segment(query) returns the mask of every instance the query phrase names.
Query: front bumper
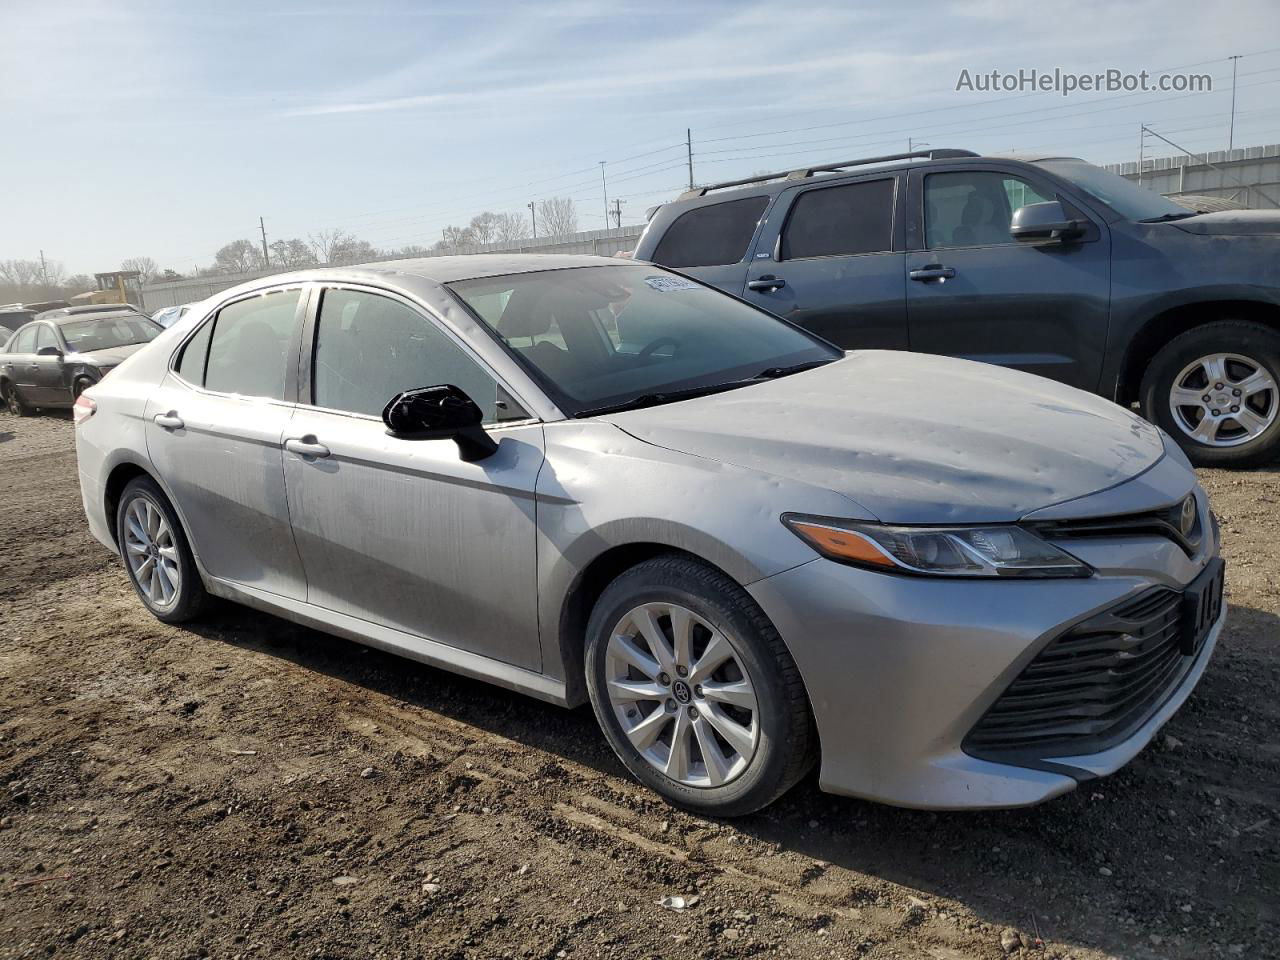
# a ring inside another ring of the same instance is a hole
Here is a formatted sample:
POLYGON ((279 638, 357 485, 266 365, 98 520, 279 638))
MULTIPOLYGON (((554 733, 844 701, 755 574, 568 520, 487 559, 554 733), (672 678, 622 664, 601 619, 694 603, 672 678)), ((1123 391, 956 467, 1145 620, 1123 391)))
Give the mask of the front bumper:
POLYGON ((752 585, 749 590, 784 637, 803 677, 815 715, 822 748, 820 783, 824 790, 902 806, 931 809, 1016 807, 1036 804, 1071 790, 1082 780, 1115 772, 1141 750, 1190 694, 1208 663, 1225 619, 1225 608, 1206 640, 1166 693, 1152 704, 1150 715, 1125 739, 1087 756, 1055 756, 1014 763, 979 759, 962 749, 966 734, 1041 650, 1073 625, 1159 585, 1180 590, 1196 576, 1218 549, 1210 536, 1201 555, 1191 559, 1169 541, 1150 536, 1061 543, 1096 569, 1096 576, 1077 580, 956 580, 894 576, 818 559, 752 585))

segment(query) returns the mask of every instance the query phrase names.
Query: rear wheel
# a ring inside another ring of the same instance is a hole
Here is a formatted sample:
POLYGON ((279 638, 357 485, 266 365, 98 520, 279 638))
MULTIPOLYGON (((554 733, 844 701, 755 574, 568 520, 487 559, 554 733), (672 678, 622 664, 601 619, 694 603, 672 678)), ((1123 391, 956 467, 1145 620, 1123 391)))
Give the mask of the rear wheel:
POLYGON ((10 382, 6 382, 3 387, 3 398, 6 409, 12 416, 23 417, 30 415, 35 411, 23 403, 14 384, 10 382))
POLYGON ((117 509, 117 541, 129 578, 140 598, 154 616, 166 623, 184 622, 198 616, 207 605, 208 598, 187 541, 171 505, 156 483, 148 477, 137 477, 128 483, 121 496, 117 509))
POLYGON ((816 752, 816 735, 799 672, 775 629, 752 599, 727 576, 690 558, 670 555, 643 563, 616 578, 597 602, 588 626, 587 683, 594 711, 614 751, 637 779, 677 805, 721 817, 745 814, 764 807, 790 788, 812 765, 816 752))
POLYGON ((1208 466, 1250 466, 1270 461, 1280 453, 1280 334, 1265 326, 1247 322, 1225 321, 1200 326, 1175 338, 1155 355, 1142 379, 1141 398, 1144 415, 1168 431, 1196 464, 1208 466))

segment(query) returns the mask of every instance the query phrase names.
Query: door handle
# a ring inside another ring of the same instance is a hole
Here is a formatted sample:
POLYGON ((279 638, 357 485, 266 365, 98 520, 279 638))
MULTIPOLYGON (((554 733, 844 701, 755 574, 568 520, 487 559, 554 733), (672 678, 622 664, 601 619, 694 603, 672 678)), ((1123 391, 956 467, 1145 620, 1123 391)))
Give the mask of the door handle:
POLYGON ((785 287, 786 283, 783 278, 767 275, 754 280, 748 281, 747 286, 748 290, 770 291, 785 287))
POLYGON ((949 267, 945 267, 938 264, 931 264, 921 268, 914 269, 909 272, 909 278, 914 281, 926 281, 950 279, 956 277, 956 269, 949 267))
POLYGON ((317 442, 315 435, 307 435, 301 438, 290 438, 286 440, 284 446, 287 451, 307 459, 324 458, 330 456, 329 448, 317 442))
POLYGON ((153 417, 153 421, 161 427, 167 430, 176 430, 184 428, 185 424, 182 418, 177 415, 176 411, 171 411, 165 414, 159 414, 153 417))

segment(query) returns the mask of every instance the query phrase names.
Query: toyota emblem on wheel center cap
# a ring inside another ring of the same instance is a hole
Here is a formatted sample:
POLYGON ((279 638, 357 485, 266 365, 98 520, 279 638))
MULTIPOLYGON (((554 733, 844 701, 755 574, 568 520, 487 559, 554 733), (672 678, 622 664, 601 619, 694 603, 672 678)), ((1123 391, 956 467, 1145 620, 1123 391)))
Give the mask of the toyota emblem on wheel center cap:
POLYGON ((677 680, 673 685, 672 690, 674 697, 680 704, 685 705, 689 703, 692 699, 692 694, 690 689, 686 683, 681 680, 677 680))

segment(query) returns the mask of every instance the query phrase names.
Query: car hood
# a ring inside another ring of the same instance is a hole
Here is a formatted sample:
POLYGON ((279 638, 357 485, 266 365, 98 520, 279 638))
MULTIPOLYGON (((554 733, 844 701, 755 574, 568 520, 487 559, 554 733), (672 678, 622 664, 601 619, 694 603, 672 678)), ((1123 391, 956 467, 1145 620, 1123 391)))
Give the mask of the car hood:
POLYGON ((66 359, 70 362, 76 362, 88 364, 98 367, 114 367, 146 345, 146 343, 108 348, 81 353, 69 354, 66 359))
POLYGON ((1174 227, 1192 234, 1217 236, 1232 235, 1280 235, 1280 212, 1269 210, 1234 210, 1210 213, 1171 222, 1174 227))
POLYGON ((636 437, 659 446, 830 489, 849 498, 882 522, 907 524, 1009 522, 1035 510, 1114 486, 1147 470, 1164 455, 1160 433, 1146 421, 1100 397, 1029 374, 970 361, 894 351, 857 351, 832 364, 772 381, 694 399, 610 415, 607 419, 636 437))

